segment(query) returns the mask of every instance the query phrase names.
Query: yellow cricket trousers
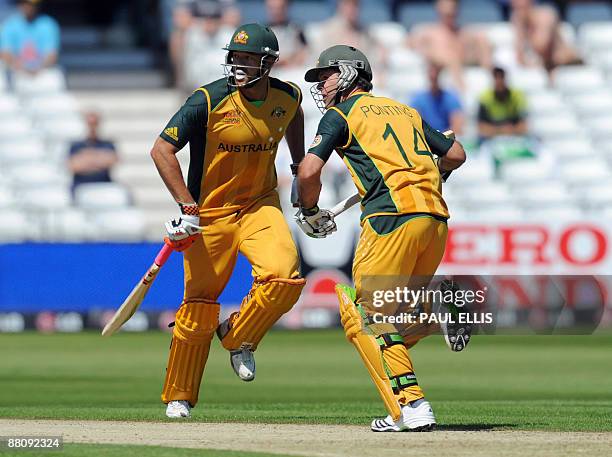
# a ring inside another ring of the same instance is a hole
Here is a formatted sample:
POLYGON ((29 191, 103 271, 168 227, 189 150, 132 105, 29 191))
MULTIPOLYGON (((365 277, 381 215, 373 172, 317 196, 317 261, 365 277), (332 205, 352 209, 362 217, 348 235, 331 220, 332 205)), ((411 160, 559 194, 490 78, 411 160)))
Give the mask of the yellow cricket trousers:
MULTIPOLYGON (((410 277, 409 284, 402 284, 413 288, 426 287, 441 262, 444 252, 447 235, 447 224, 429 215, 373 216, 364 222, 353 264, 353 275, 356 291, 356 301, 368 315, 381 310, 373 306, 370 298, 363 297, 362 288, 364 279, 372 286, 394 288, 398 285, 398 276, 410 277), (392 228, 391 232, 384 229, 385 225, 392 228)), ((414 379, 414 372, 408 349, 426 334, 422 333, 409 341, 404 338, 404 345, 393 345, 383 350, 383 357, 390 378, 408 374, 414 379)), ((404 388, 399 386, 395 393, 399 404, 405 404, 423 397, 423 391, 416 382, 404 388)), ((399 334, 398 329, 390 323, 370 326, 376 334, 399 334)), ((398 310, 395 304, 382 309, 385 315, 393 314, 398 310)))
POLYGON ((219 218, 201 218, 202 234, 191 247, 184 252, 185 289, 183 302, 177 313, 161 401, 187 400, 193 407, 197 403, 200 385, 212 338, 217 327, 220 307, 217 300, 230 278, 239 252, 246 256, 252 266, 253 287, 241 306, 241 311, 235 317, 235 327, 222 344, 229 350, 240 346, 242 340, 252 341, 253 348, 278 318, 292 307, 298 297, 304 282, 299 276, 299 261, 296 247, 281 209, 278 194, 274 191, 238 213, 219 218))

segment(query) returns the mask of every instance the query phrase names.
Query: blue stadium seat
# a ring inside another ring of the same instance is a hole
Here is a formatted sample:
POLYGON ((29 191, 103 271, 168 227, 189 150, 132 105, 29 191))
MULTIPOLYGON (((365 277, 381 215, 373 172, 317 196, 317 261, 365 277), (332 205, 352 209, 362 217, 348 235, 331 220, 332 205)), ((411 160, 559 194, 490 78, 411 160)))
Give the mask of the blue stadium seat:
POLYGON ((498 22, 503 20, 501 9, 498 3, 490 0, 464 0, 460 2, 459 17, 459 22, 462 24, 498 22))
POLYGON ((326 20, 334 14, 334 5, 330 2, 323 0, 306 0, 302 1, 296 0, 290 3, 289 14, 291 20, 297 23, 301 24, 309 22, 318 22, 326 20))
POLYGON ((409 30, 414 26, 418 24, 435 22, 437 19, 437 15, 432 2, 419 2, 417 3, 410 3, 402 5, 399 10, 399 21, 409 30))
POLYGON ((382 0, 361 0, 361 4, 360 19, 363 24, 368 25, 376 23, 388 22, 392 20, 391 15, 391 11, 389 2, 382 0))
POLYGON ((569 5, 567 11, 567 21, 575 27, 577 27, 586 22, 601 21, 608 21, 612 20, 612 7, 606 2, 589 2, 587 3, 578 3, 569 5))
POLYGON ((376 6, 374 5, 364 5, 361 7, 360 18, 361 23, 367 25, 376 23, 387 22, 391 21, 391 14, 390 9, 386 8, 381 5, 376 6))
POLYGON ((262 24, 267 22, 267 16, 265 6, 263 1, 259 0, 240 0, 237 5, 240 11, 243 23, 257 22, 262 24))

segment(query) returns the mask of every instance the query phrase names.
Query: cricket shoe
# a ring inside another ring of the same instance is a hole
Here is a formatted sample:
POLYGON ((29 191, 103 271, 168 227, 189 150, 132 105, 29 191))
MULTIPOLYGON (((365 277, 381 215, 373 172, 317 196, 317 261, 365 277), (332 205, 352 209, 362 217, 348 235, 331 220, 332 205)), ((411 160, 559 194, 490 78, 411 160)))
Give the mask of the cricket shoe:
POLYGON ((191 408, 188 402, 184 400, 179 400, 177 401, 170 401, 167 406, 166 413, 167 418, 190 418, 190 410, 191 408))
POLYGON ((394 421, 392 417, 388 416, 384 419, 376 419, 371 422, 371 430, 375 432, 400 432, 404 431, 421 432, 426 432, 431 431, 435 428, 436 422, 432 409, 428 401, 424 399, 420 399, 402 407, 401 412, 401 416, 398 421, 394 421))
POLYGON ((235 351, 230 351, 230 359, 231 365, 234 371, 242 381, 249 382, 255 379, 255 361, 253 353, 249 348, 243 348, 235 351))
MULTIPOLYGON (((255 361, 253 353, 248 347, 242 347, 237 350, 230 351, 230 363, 234 371, 239 378, 244 381, 247 382, 254 380, 255 376, 255 361)), ((216 331, 219 340, 222 341, 229 331, 231 327, 231 318, 229 318, 220 323, 216 331)))
MULTIPOLYGON (((452 303, 447 305, 450 313, 449 319, 445 319, 440 324, 447 346, 454 352, 459 352, 465 349, 471 338, 472 326, 470 323, 460 321, 460 315, 469 313, 465 306, 459 307, 452 303)), ((449 280, 445 280, 440 285, 440 290, 444 293, 451 291, 454 293, 460 290, 459 286, 455 281, 449 280)))

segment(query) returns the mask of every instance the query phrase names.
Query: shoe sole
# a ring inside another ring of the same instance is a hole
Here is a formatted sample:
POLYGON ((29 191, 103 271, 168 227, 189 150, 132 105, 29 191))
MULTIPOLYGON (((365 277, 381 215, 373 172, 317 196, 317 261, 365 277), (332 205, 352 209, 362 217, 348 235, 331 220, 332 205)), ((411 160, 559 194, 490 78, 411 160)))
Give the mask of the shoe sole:
POLYGON ((388 427, 384 428, 382 427, 378 429, 371 427, 371 431, 378 433, 401 432, 399 433, 408 432, 430 432, 436 429, 436 423, 432 424, 428 424, 411 428, 407 428, 399 430, 392 427, 388 427))
POLYGON ((416 428, 410 428, 406 429, 406 431, 413 432, 430 432, 434 430, 437 424, 433 423, 432 423, 424 425, 415 427, 416 428))
POLYGON ((446 323, 442 323, 441 326, 445 341, 447 345, 451 351, 456 352, 460 352, 464 350, 467 346, 471 340, 471 326, 469 325, 457 327, 454 331, 454 335, 451 335, 456 337, 456 341, 454 343, 450 341, 449 328, 446 323), (469 339, 465 340, 466 335, 469 339))
MULTIPOLYGON (((452 352, 460 352, 465 349, 471 339, 472 327, 470 324, 466 324, 462 325, 454 323, 449 325, 448 322, 441 322, 440 326, 442 330, 446 344, 452 352), (455 342, 449 341, 452 335, 456 338, 455 342), (449 336, 449 328, 452 333, 453 334, 449 336)), ((440 290, 450 290, 457 291, 461 289, 453 280, 453 285, 444 287, 440 286, 440 290)), ((464 309, 465 308, 454 305, 453 306, 458 314, 466 313, 468 311, 464 309)), ((455 313, 455 319, 457 316, 455 313)))
POLYGON ((234 368, 234 366, 232 362, 232 355, 230 352, 230 365, 237 376, 240 379, 245 382, 250 382, 254 380, 255 378, 255 374, 253 374, 253 376, 249 378, 244 378, 241 376, 239 374, 234 368))

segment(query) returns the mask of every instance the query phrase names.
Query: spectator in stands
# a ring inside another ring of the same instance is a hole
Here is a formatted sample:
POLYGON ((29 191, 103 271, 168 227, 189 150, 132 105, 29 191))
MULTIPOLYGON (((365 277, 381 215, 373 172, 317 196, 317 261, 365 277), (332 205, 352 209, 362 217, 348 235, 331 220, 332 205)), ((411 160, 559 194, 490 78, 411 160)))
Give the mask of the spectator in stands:
POLYGON ((185 35, 193 20, 192 10, 193 8, 193 0, 177 0, 172 12, 172 28, 169 39, 168 48, 170 58, 174 71, 174 82, 179 87, 185 86, 184 69, 184 63, 185 35))
POLYGON ((409 45, 428 59, 443 67, 448 68, 451 73, 455 87, 460 90, 464 89, 463 73, 462 69, 464 65, 478 65, 485 68, 491 68, 492 58, 491 46, 485 34, 467 27, 462 27, 457 23, 458 9, 457 0, 436 0, 436 9, 439 19, 437 23, 425 25, 416 29, 409 38, 409 45))
MULTIPOLYGON (((328 20, 322 23, 319 30, 314 43, 312 43, 312 51, 318 55, 321 51, 336 43, 341 43, 358 48, 363 51, 366 55, 371 56, 370 63, 375 67, 384 65, 386 58, 384 48, 377 44, 373 37, 369 34, 367 30, 360 22, 360 0, 338 0, 336 14, 328 20)), ((382 68, 377 68, 377 76, 383 77, 382 68)))
POLYGON ((239 26, 242 22, 241 12, 236 3, 236 0, 218 0, 221 6, 222 12, 222 21, 223 25, 229 29, 234 29, 239 26))
POLYGON ((110 170, 118 162, 118 158, 114 144, 112 142, 103 140, 99 138, 98 132, 100 121, 100 115, 96 112, 91 111, 84 114, 88 129, 87 137, 81 141, 75 142, 71 145, 69 153, 69 168, 73 174, 73 191, 79 184, 98 182, 111 182, 110 170))
POLYGON ((560 22, 555 9, 547 5, 535 5, 533 0, 511 0, 512 9, 511 20, 516 38, 516 54, 517 62, 523 66, 542 66, 549 72, 557 66, 576 63, 580 63, 581 60, 576 51, 563 38, 560 32, 560 22))
POLYGON ((60 43, 60 30, 56 20, 47 15, 40 13, 39 6, 42 0, 18 0, 18 11, 7 19, 3 24, 0 39, 3 57, 9 68, 15 71, 20 71, 35 74, 46 68, 54 66, 57 62, 60 43))
POLYGON ((424 120, 431 126, 441 132, 451 129, 458 135, 462 133, 465 118, 459 96, 454 91, 445 89, 440 86, 439 78, 442 68, 434 62, 429 62, 428 67, 428 71, 429 89, 421 92, 417 92, 412 98, 409 104, 416 109, 424 120))
POLYGON ((526 101, 524 95, 521 91, 508 87, 505 77, 505 70, 496 66, 493 70, 494 87, 484 92, 480 97, 478 115, 478 130, 481 141, 487 140, 499 136, 520 136, 527 134, 526 109, 527 111, 526 101))
POLYGON ((303 66, 307 56, 307 42, 302 28, 289 20, 288 11, 290 0, 266 0, 265 4, 266 6, 268 18, 268 25, 272 28, 280 43, 283 43, 283 53, 279 61, 277 62, 276 67, 284 67, 303 66))
POLYGON ((194 4, 192 22, 185 36, 184 62, 185 90, 190 93, 200 86, 202 80, 215 80, 223 77, 222 65, 216 64, 210 62, 222 62, 225 56, 225 52, 222 48, 227 44, 227 38, 232 32, 223 27, 221 6, 217 1, 201 0, 194 4))

